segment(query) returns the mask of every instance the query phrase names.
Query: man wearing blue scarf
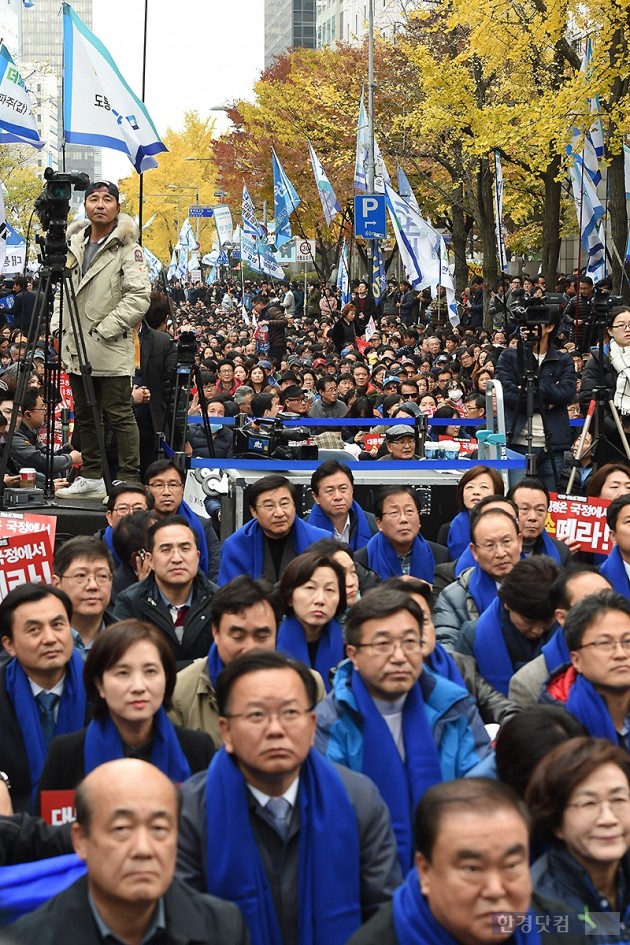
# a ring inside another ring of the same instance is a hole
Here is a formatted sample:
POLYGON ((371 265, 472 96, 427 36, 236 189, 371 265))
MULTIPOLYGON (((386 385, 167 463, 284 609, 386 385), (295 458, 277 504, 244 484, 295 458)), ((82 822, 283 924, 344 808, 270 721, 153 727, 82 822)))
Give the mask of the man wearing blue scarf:
POLYGON ((212 599, 211 614, 213 642, 206 658, 198 659, 178 673, 169 716, 174 724, 204 732, 210 735, 217 749, 221 747, 221 737, 219 729, 219 714, 215 686, 220 672, 236 658, 254 649, 276 649, 278 628, 284 613, 284 607, 278 592, 273 585, 263 579, 254 580, 247 575, 241 575, 219 589, 212 599))
POLYGON ((378 533, 372 537, 365 547, 357 552, 355 560, 379 574, 382 579, 408 575, 433 583, 436 561, 445 561, 448 556, 447 550, 422 538, 419 499, 412 486, 395 485, 379 489, 375 502, 375 515, 378 533))
POLYGON ((329 532, 332 537, 348 544, 355 551, 365 546, 377 530, 373 513, 366 513, 354 499, 353 493, 354 479, 350 467, 334 459, 320 464, 311 477, 311 488, 315 503, 307 519, 308 523, 329 532))
POLYGON ((438 596, 434 611, 434 620, 438 642, 448 648, 454 648, 461 628, 466 622, 477 619, 496 600, 499 586, 521 558, 522 543, 518 523, 506 510, 493 508, 471 519, 471 550, 475 563, 474 567, 464 570, 455 581, 448 585, 438 596))
POLYGON ((518 508, 520 529, 523 543, 523 554, 528 555, 548 555, 564 567, 571 559, 571 548, 566 542, 560 541, 547 533, 545 526, 550 501, 548 488, 543 480, 535 477, 525 477, 508 492, 507 498, 512 500, 518 508))
POLYGON ((7 774, 12 786, 12 799, 15 812, 27 812, 32 810, 38 784, 50 744, 54 736, 77 731, 86 725, 86 700, 82 676, 83 664, 80 656, 74 649, 71 625, 72 608, 68 597, 60 589, 38 584, 25 584, 9 592, 0 605, 0 639, 11 660, 0 667, 0 769, 7 774))
POLYGON ((317 540, 330 537, 330 533, 307 523, 296 516, 295 492, 292 483, 284 476, 271 474, 262 478, 248 488, 247 499, 252 519, 225 540, 222 546, 218 583, 222 586, 240 574, 247 574, 254 579, 264 577, 274 583, 279 580, 288 564, 293 558, 307 550, 317 540))
POLYGON ((109 493, 106 506, 106 513, 107 527, 98 531, 95 536, 105 542, 117 567, 122 563, 113 546, 113 532, 115 527, 124 517, 137 511, 143 511, 149 509, 147 492, 143 486, 130 483, 121 483, 112 487, 109 493))
POLYGON ((564 627, 566 643, 570 653, 571 666, 562 668, 548 680, 539 701, 563 704, 586 728, 590 736, 607 739, 630 750, 630 599, 611 590, 587 596, 568 612, 564 627))
POLYGON ((443 783, 428 790, 419 804, 415 824, 415 839, 418 853, 403 885, 396 890, 392 903, 383 907, 378 914, 349 939, 347 945, 495 945, 498 939, 511 945, 539 945, 540 940, 536 918, 529 910, 532 890, 529 868, 529 832, 526 811, 511 788, 499 782, 478 778, 443 783))
POLYGON ((619 495, 613 500, 607 510, 606 520, 615 544, 609 555, 600 568, 600 572, 610 583, 615 591, 630 598, 630 495, 619 495))
POLYGON ((317 708, 316 747, 331 760, 368 775, 378 788, 390 811, 402 869, 405 873, 413 863, 413 813, 424 792, 433 784, 473 773, 487 773, 492 770, 494 757, 489 740, 473 699, 464 688, 423 668, 422 651, 423 610, 410 595, 400 591, 377 588, 367 593, 349 612, 345 626, 349 660, 341 664, 334 678, 332 691, 317 708))
POLYGON ((343 945, 354 931, 390 898, 402 878, 396 855, 396 846, 387 809, 370 779, 329 762, 312 749, 315 727, 314 705, 317 695, 313 676, 303 664, 271 651, 256 651, 235 659, 219 676, 216 689, 224 747, 216 754, 208 771, 194 776, 182 786, 183 807, 180 825, 178 876, 194 887, 238 904, 248 926, 253 945, 343 945))
POLYGON ((563 568, 550 588, 549 595, 558 629, 551 638, 542 648, 541 654, 516 672, 510 681, 508 698, 523 708, 537 704, 543 686, 550 675, 570 662, 570 656, 564 634, 564 624, 569 610, 578 602, 590 594, 610 589, 610 583, 591 566, 579 564, 570 564, 568 568, 563 568))
POLYGON ((541 654, 542 647, 551 639, 556 628, 554 610, 550 595, 551 587, 560 570, 556 561, 547 555, 536 555, 518 562, 500 585, 497 598, 477 620, 463 625, 455 647, 458 652, 474 657, 478 670, 488 683, 507 697, 510 681, 517 670, 541 654))

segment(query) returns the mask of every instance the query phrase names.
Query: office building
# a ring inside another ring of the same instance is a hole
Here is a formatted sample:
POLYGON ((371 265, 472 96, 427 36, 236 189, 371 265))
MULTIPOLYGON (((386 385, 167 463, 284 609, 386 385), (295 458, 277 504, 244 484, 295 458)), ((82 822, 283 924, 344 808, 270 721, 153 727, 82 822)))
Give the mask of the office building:
POLYGON ((265 0, 264 49, 264 61, 265 69, 271 67, 275 58, 295 47, 316 48, 316 0, 265 0))
MULTIPOLYGON (((368 22, 368 0, 317 0, 316 20, 317 48, 335 45, 339 42, 355 45, 361 45, 367 36, 368 22)), ((391 38, 404 20, 407 9, 419 6, 418 0, 374 0, 374 29, 391 38)))

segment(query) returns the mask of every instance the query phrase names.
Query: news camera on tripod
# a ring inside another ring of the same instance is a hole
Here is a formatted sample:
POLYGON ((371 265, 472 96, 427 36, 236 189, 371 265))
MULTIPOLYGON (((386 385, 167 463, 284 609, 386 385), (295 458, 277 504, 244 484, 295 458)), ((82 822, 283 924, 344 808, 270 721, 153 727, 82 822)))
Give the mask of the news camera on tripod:
POLYGON ((517 311, 520 321, 518 346, 501 352, 494 375, 502 383, 505 406, 511 415, 508 425, 508 447, 527 457, 526 471, 510 470, 510 484, 513 485, 525 475, 537 476, 545 481, 550 490, 555 491, 564 453, 571 445, 571 434, 567 407, 573 400, 576 392, 577 378, 572 358, 568 354, 560 352, 554 343, 560 322, 560 307, 551 296, 527 299, 517 311))

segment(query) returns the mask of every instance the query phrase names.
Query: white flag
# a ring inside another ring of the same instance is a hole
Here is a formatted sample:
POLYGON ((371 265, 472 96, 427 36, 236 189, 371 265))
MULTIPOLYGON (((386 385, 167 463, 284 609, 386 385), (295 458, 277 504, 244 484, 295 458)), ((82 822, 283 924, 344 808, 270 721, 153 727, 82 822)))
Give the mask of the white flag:
POLYGON ((8 144, 13 143, 30 144, 39 149, 43 148, 45 143, 41 141, 37 130, 35 118, 32 111, 30 98, 23 81, 8 50, 4 45, 0 45, 0 144, 8 144))
POLYGON ((96 36, 87 28, 68 3, 63 3, 64 46, 64 137, 69 143, 114 149, 126 153, 138 173, 158 166, 153 155, 168 150, 160 139, 147 110, 142 102, 133 92, 119 71, 109 52, 96 36))

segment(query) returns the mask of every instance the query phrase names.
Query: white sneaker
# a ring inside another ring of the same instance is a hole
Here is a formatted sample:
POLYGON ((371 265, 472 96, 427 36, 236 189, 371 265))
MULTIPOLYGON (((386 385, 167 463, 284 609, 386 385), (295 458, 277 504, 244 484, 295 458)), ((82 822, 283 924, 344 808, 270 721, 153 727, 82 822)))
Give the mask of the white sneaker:
POLYGON ((79 498, 94 499, 100 499, 106 496, 106 490, 103 478, 97 479, 89 479, 79 476, 75 480, 70 486, 60 489, 55 493, 56 497, 66 499, 75 499, 79 498))

